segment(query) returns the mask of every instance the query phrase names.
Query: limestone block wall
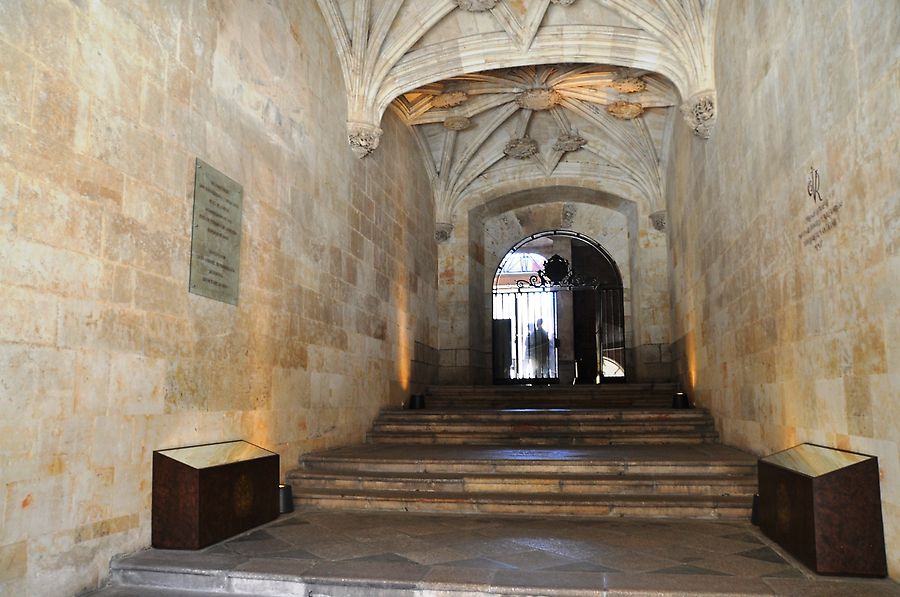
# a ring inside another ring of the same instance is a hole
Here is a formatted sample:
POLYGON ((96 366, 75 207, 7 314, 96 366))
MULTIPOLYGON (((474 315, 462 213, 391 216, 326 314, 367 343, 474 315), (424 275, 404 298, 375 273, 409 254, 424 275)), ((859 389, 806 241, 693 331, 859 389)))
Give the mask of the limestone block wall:
MULTIPOLYGON (((484 268, 483 245, 479 236, 471 238, 469 232, 471 228, 469 220, 461 217, 454 227, 453 233, 449 239, 439 244, 438 273, 439 348, 438 382, 443 385, 491 384, 490 352, 480 340, 484 336, 483 323, 480 315, 483 311, 484 298, 482 289, 478 283, 483 276, 484 268)), ((475 225, 476 234, 480 228, 475 225)))
POLYGON ((813 3, 722 1, 717 23, 716 72, 719 111, 716 129, 708 143, 697 139, 679 122, 676 126, 669 183, 671 281, 680 372, 695 401, 711 408, 724 441, 763 454, 808 441, 878 456, 890 575, 900 579, 900 318, 900 175, 895 164, 900 151, 898 112, 900 14, 893 2, 822 1, 813 3))
POLYGON ((0 577, 0 595, 71 595, 98 585, 112 556, 150 544, 151 451, 176 446, 243 438, 280 453, 283 470, 292 467, 303 451, 360 440, 380 406, 398 403, 433 380, 437 360, 436 253, 432 191, 408 130, 389 114, 379 152, 360 162, 347 148, 345 93, 330 36, 312 2, 157 2, 130 1, 6 0, 0 3, 0 577), (199 157, 244 186, 240 297, 238 307, 187 294, 194 158, 199 157))

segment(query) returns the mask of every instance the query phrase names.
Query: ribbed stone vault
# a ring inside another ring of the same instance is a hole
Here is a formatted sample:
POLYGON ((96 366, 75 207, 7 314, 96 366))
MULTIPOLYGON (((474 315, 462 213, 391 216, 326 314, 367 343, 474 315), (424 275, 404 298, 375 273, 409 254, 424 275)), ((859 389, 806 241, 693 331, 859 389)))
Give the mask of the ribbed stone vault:
POLYGON ((349 143, 360 158, 378 148, 383 113, 391 105, 415 131, 434 185, 437 218, 442 236, 451 229, 456 207, 464 197, 487 178, 578 176, 601 177, 613 192, 645 205, 649 211, 661 209, 661 172, 665 165, 666 134, 678 106, 697 136, 708 138, 716 117, 715 86, 712 64, 716 0, 328 0, 317 0, 335 41, 347 90, 349 143))
POLYGON ((402 95, 392 105, 412 128, 426 158, 426 166, 434 184, 438 222, 449 223, 461 201, 495 179, 526 179, 532 176, 553 177, 557 172, 571 176, 601 176, 612 192, 655 209, 662 205, 661 171, 665 136, 678 93, 660 75, 593 65, 542 65, 490 71, 451 78, 402 95), (637 114, 617 112, 623 107, 632 107, 637 114))

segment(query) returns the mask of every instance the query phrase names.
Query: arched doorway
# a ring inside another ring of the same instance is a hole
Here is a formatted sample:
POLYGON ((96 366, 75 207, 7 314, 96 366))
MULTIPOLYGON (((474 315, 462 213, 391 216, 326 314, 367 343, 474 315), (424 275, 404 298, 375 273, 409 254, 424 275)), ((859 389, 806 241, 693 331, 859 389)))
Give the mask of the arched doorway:
POLYGON ((615 262, 599 243, 584 235, 568 230, 547 230, 528 236, 517 243, 506 253, 494 273, 492 314, 493 380, 501 384, 594 384, 626 381, 624 296, 622 278, 615 262))

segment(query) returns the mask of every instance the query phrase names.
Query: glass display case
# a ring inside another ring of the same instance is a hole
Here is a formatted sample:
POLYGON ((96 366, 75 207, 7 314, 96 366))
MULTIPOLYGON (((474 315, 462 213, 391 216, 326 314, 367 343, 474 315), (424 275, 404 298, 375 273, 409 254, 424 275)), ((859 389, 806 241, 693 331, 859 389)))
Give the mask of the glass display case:
POLYGON ((822 574, 884 577, 887 573, 881 506, 878 462, 876 457, 806 443, 759 459, 758 467, 760 504, 759 519, 761 530, 815 572, 822 574))
POLYGON ((152 545, 157 548, 176 549, 200 549, 276 518, 278 513, 279 455, 244 441, 233 441, 155 451, 153 457, 152 502, 152 545))

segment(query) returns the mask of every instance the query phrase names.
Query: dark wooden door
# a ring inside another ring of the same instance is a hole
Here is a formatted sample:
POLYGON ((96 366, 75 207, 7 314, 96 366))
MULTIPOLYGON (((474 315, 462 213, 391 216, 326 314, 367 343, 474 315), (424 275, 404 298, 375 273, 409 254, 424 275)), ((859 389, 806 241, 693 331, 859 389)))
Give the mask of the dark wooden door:
POLYGON ((596 315, 595 292, 591 289, 573 290, 574 356, 577 366, 575 384, 593 384, 597 382, 598 368, 598 358, 596 326, 596 315))
POLYGON ((493 374, 495 381, 504 381, 510 379, 510 369, 513 361, 512 348, 513 344, 512 339, 512 320, 508 319, 493 319, 493 374))

